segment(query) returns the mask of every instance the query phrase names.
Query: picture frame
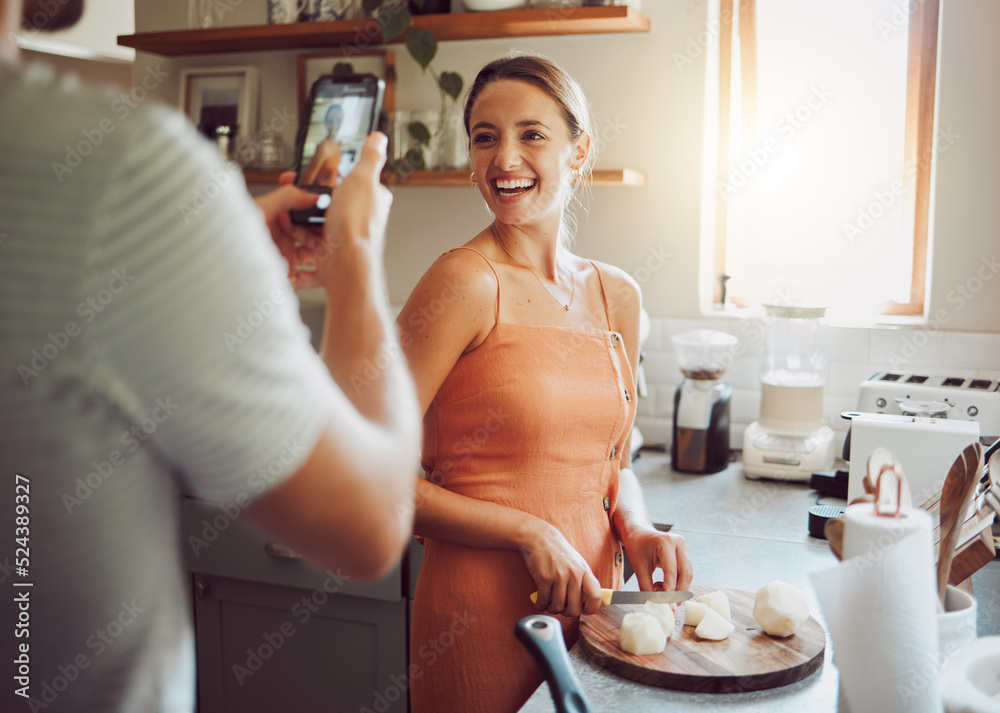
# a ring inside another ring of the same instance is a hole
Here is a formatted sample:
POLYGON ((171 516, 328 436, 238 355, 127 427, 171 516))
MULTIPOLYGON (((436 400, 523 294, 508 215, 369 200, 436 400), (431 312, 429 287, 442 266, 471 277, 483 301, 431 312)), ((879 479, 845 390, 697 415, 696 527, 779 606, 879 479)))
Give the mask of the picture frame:
POLYGON ((395 110, 395 53, 390 50, 363 50, 347 52, 325 52, 305 53, 298 55, 298 104, 300 111, 304 105, 313 82, 324 74, 330 74, 335 64, 339 62, 351 63, 355 74, 370 73, 382 78, 385 83, 383 103, 383 112, 390 117, 395 110))
POLYGON ((235 120, 236 130, 225 131, 230 147, 238 136, 254 136, 257 130, 258 114, 259 69, 251 65, 235 66, 189 67, 181 69, 179 105, 195 126, 211 140, 217 140, 215 127, 232 126, 231 122, 235 120))

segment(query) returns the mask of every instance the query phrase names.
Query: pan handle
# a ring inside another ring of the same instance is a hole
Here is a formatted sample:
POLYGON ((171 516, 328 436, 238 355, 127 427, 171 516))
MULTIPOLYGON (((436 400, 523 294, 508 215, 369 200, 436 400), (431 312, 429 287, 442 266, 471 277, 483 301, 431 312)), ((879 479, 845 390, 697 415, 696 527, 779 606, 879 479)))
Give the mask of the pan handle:
POLYGON ((574 672, 569 659, 559 622, 553 617, 542 615, 530 615, 519 620, 515 626, 515 633, 517 637, 533 657, 547 680, 557 713, 591 713, 592 710, 583 695, 579 680, 574 672))

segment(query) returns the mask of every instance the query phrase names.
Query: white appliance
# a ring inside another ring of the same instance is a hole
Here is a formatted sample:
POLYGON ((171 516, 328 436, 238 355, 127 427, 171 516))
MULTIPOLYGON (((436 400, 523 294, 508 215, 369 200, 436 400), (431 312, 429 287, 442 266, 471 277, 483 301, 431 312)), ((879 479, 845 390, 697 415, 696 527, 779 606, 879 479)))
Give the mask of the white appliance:
POLYGON ((940 491, 945 477, 954 461, 966 446, 980 439, 980 424, 974 421, 906 416, 893 414, 853 413, 851 417, 848 502, 864 493, 863 479, 867 471, 868 458, 877 447, 887 448, 899 462, 912 495, 913 504, 919 506, 940 491))
POLYGON ((770 478, 786 480, 808 481, 813 472, 830 470, 834 462, 834 433, 823 421, 824 354, 825 342, 824 307, 766 306, 761 382, 762 386, 760 419, 750 425, 744 433, 743 446, 743 465, 748 478, 770 478))
POLYGON ((978 422, 982 437, 1000 437, 1000 383, 991 379, 960 377, 912 372, 878 372, 861 383, 858 405, 858 411, 870 413, 901 414, 899 400, 931 400, 946 403, 951 407, 947 413, 948 420, 969 420, 978 422))

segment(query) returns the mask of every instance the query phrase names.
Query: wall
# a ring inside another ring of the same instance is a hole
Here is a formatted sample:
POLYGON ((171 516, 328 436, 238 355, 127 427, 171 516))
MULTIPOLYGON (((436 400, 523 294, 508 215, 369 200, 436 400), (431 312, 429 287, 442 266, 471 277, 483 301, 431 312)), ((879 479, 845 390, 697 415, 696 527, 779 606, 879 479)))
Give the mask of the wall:
MULTIPOLYGON (((653 318, 653 335, 645 346, 651 398, 640 402, 639 423, 650 441, 663 443, 668 432, 673 387, 679 376, 670 351, 669 333, 693 326, 719 327, 741 337, 746 323, 732 317, 702 316, 699 296, 707 287, 699 269, 705 209, 701 199, 705 137, 714 131, 706 118, 707 74, 715 71, 703 46, 708 33, 709 0, 646 0, 642 9, 652 22, 651 33, 444 43, 434 64, 440 70, 458 70, 470 82, 477 66, 512 48, 529 49, 555 58, 580 80, 590 99, 603 140, 599 166, 635 168, 648 176, 646 188, 594 188, 588 217, 582 217, 576 245, 578 253, 619 265, 642 282, 645 307, 653 318), (693 60, 679 67, 677 57, 693 60)), ((1000 25, 1000 4, 990 0, 942 0, 937 124, 959 138, 936 159, 929 319, 920 325, 836 328, 831 332, 826 410, 832 425, 839 426, 838 413, 855 407, 859 381, 886 366, 886 355, 895 350, 914 368, 1000 377, 1000 281, 995 278, 1000 218, 1000 145, 994 119, 1000 112, 1000 47, 989 34, 1000 25)), ((397 188, 386 254, 391 300, 401 305, 424 270, 438 254, 468 239, 489 220, 478 194, 471 188, 397 188)), ((154 95, 176 104, 178 71, 184 65, 257 64, 261 70, 261 120, 297 106, 294 78, 296 51, 167 59, 138 53, 134 77, 142 77, 150 64, 170 72, 154 95)), ((393 45, 398 65, 397 105, 402 108, 434 108, 438 99, 430 79, 423 76, 400 45, 393 45)), ((756 345, 748 344, 749 355, 738 360, 729 377, 737 389, 733 416, 742 424, 756 419, 759 398, 756 345)), ((185 28, 186 4, 136 0, 137 31, 185 28)), ((223 21, 227 25, 263 22, 265 0, 244 0, 223 21)), ((295 126, 285 125, 284 134, 291 143, 295 126)), ((734 445, 742 432, 734 428, 734 445)))
POLYGON ((117 45, 117 35, 133 33, 134 21, 134 5, 132 0, 85 0, 83 16, 73 27, 50 33, 31 32, 26 35, 31 39, 49 44, 83 50, 94 59, 113 60, 129 63, 134 57, 134 50, 117 45))

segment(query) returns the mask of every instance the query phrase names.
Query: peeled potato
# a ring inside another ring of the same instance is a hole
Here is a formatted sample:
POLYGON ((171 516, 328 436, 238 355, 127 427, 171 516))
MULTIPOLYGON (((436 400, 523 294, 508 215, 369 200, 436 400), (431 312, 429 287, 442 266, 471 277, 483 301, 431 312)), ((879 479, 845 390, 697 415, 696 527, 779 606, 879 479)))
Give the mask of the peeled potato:
POLYGON ((663 603, 648 601, 644 603, 644 611, 653 614, 657 618, 663 629, 665 635, 669 638, 674 632, 676 624, 674 612, 669 603, 663 603))
POLYGON ((658 618, 653 614, 646 611, 640 612, 631 612, 624 615, 620 635, 620 645, 625 652, 635 655, 644 655, 657 654, 663 651, 666 646, 667 636, 658 618))
POLYGON ((710 608, 714 610, 727 620, 731 618, 730 606, 728 598, 723 591, 714 591, 697 597, 696 601, 705 604, 710 608))
POLYGON ((805 596, 801 590, 787 583, 775 580, 762 587, 756 594, 753 612, 754 618, 767 634, 778 637, 787 637, 796 633, 809 617, 809 607, 805 596))
POLYGON ((709 608, 695 630, 695 635, 702 639, 713 640, 725 640, 734 630, 736 626, 713 609, 709 608))
POLYGON ((705 614, 709 609, 708 605, 697 601, 687 601, 684 605, 684 626, 697 626, 702 620, 705 614))

